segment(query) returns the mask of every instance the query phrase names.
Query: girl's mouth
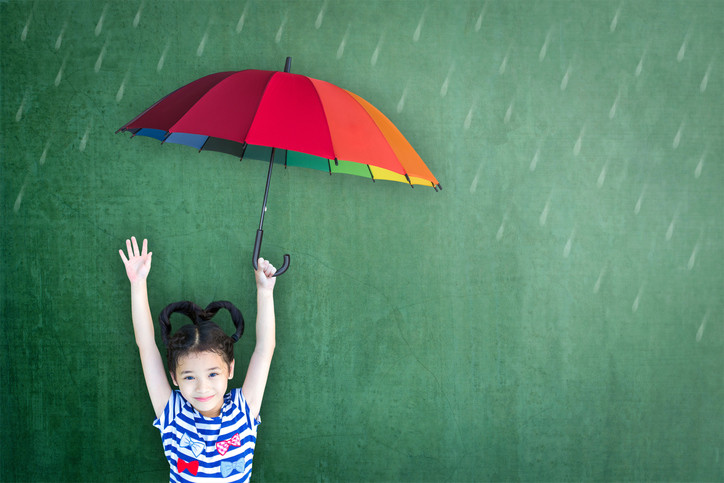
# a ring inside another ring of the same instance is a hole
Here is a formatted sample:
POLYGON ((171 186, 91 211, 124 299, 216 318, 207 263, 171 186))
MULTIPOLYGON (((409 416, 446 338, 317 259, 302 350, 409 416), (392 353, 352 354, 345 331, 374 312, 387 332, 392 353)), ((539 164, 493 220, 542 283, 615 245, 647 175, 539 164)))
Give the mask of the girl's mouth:
POLYGON ((199 398, 194 398, 198 401, 204 403, 202 402, 207 402, 213 399, 213 396, 207 396, 209 397, 199 398))

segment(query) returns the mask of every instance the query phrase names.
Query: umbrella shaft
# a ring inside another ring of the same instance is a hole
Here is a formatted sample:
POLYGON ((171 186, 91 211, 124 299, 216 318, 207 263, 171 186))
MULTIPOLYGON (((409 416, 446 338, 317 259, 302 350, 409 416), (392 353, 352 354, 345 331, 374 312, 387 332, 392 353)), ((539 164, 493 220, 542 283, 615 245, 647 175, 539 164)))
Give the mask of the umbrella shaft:
POLYGON ((268 196, 273 165, 275 154, 275 148, 272 148, 267 178, 266 185, 263 202, 263 205, 260 217, 259 230, 263 229, 264 218, 266 210, 268 196))

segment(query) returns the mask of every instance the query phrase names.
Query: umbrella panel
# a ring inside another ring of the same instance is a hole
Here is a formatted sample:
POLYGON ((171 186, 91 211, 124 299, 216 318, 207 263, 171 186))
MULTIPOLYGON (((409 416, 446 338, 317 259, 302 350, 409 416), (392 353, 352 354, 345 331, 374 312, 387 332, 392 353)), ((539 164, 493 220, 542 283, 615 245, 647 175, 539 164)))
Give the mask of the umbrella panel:
MULTIPOLYGON (((402 175, 386 169, 360 163, 342 160, 333 160, 300 152, 288 150, 286 156, 275 156, 274 163, 289 166, 309 168, 334 174, 347 174, 375 180, 386 180, 431 186, 430 181, 424 179, 411 176, 409 180, 402 175)), ((162 130, 142 128, 130 131, 135 135, 150 137, 166 143, 180 144, 193 147, 199 150, 220 152, 241 158, 245 157, 264 161, 270 159, 271 153, 271 147, 252 145, 245 145, 234 141, 202 135, 183 133, 168 133, 162 130)))

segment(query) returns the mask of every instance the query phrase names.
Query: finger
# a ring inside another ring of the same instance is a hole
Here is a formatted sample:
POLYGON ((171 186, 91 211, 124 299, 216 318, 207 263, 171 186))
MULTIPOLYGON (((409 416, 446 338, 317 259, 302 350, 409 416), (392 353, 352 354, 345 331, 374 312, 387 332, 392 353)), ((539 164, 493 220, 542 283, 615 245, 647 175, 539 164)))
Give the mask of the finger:
POLYGON ((119 251, 119 252, 124 264, 126 264, 128 263, 128 259, 126 258, 125 254, 121 248, 119 251))
POLYGON ((131 242, 131 240, 127 239, 126 242, 126 244, 128 256, 129 259, 133 257, 133 252, 131 242))
POLYGON ((133 248, 134 252, 133 253, 134 256, 139 256, 140 254, 136 238, 132 236, 131 241, 132 239, 133 248))
POLYGON ((147 239, 144 239, 142 245, 142 251, 141 255, 144 256, 147 254, 147 239))

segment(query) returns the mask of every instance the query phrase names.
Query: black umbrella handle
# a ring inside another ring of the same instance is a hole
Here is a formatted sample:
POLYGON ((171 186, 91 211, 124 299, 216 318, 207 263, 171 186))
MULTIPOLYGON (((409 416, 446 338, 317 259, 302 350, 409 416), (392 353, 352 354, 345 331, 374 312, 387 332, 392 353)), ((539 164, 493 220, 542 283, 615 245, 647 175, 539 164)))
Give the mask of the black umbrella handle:
MULTIPOLYGON (((255 246, 254 244, 252 264, 255 271, 258 269, 258 260, 260 256, 261 244, 262 243, 263 231, 262 229, 258 229, 256 235, 255 246)), ((283 263, 281 267, 277 269, 274 275, 275 277, 281 275, 289 268, 290 262, 290 254, 284 254, 283 259, 284 257, 283 263)))

